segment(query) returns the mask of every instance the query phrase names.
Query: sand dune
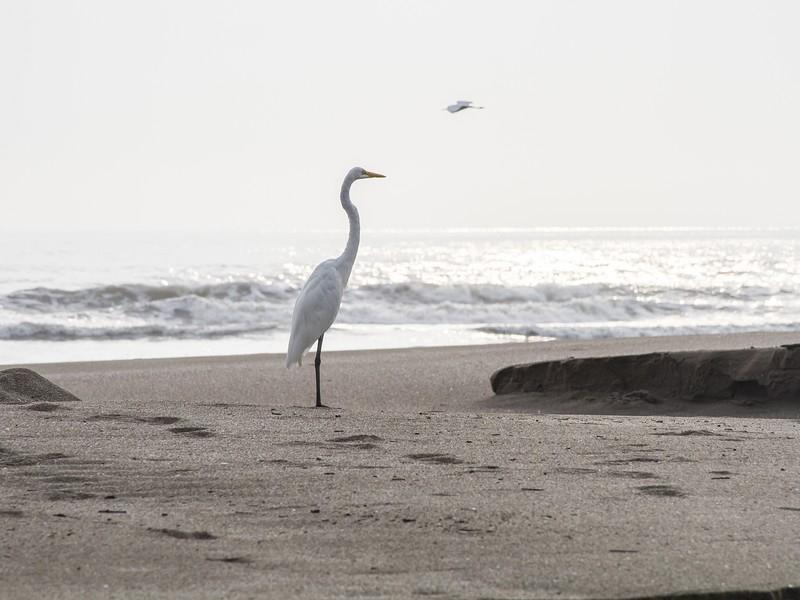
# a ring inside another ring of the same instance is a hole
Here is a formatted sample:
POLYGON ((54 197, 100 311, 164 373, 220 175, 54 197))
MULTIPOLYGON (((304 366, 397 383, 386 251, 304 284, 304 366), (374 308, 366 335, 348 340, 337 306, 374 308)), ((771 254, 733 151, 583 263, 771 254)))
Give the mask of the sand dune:
POLYGON ((535 407, 545 411, 568 412, 654 415, 658 414, 735 416, 800 417, 800 345, 787 345, 778 347, 711 351, 667 352, 605 357, 575 358, 510 366, 496 371, 491 378, 493 392, 501 396, 513 395, 504 406, 535 407))
POLYGON ((45 402, 49 403, 78 401, 79 398, 48 380, 32 370, 23 368, 12 368, 0 371, 0 404, 27 404, 37 402, 45 402))

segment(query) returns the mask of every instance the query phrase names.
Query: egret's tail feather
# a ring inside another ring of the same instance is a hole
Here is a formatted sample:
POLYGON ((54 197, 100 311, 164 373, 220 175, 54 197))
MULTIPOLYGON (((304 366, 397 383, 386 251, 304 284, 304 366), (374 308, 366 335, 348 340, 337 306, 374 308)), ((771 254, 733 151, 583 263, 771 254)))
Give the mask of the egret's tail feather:
POLYGON ((287 355, 285 363, 287 369, 292 367, 295 364, 302 367, 302 354, 298 357, 294 357, 290 355, 287 355))
POLYGON ((289 368, 295 364, 302 367, 302 358, 309 347, 303 348, 301 343, 295 336, 291 336, 286 358, 286 367, 289 368))

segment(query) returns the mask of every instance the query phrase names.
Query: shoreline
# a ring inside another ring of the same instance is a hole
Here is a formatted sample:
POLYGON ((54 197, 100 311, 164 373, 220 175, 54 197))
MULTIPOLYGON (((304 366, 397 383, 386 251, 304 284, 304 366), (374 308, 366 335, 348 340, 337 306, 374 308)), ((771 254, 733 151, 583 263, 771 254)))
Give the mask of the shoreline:
MULTIPOLYGON (((708 333, 628 337, 609 337, 586 339, 546 339, 529 342, 520 341, 497 342, 477 344, 427 345, 350 349, 337 349, 325 350, 325 354, 351 354, 381 352, 445 351, 475 348, 515 348, 540 345, 557 346, 561 349, 578 348, 582 350, 584 346, 595 346, 598 352, 597 356, 605 356, 613 347, 629 345, 638 349, 657 348, 667 351, 682 349, 736 349, 744 346, 763 347, 794 343, 800 343, 800 331, 770 331, 755 330, 750 331, 727 333, 708 333)), ((0 363, 0 369, 22 365, 59 366, 78 364, 109 363, 120 363, 138 361, 206 360, 224 360, 236 358, 271 357, 285 356, 285 352, 253 352, 211 355, 200 354, 196 355, 87 360, 40 362, 33 361, 0 363)), ((313 355, 313 349, 307 353, 313 355)))
MULTIPOLYGON (((491 410, 484 402, 492 396, 489 378, 498 369, 515 364, 575 357, 582 358, 669 351, 726 350, 800 343, 800 333, 753 332, 745 334, 619 338, 584 341, 558 341, 524 344, 519 343, 324 352, 322 370, 323 397, 333 405, 352 410, 402 412, 434 409, 464 411, 491 410)), ((163 398, 187 402, 212 390, 220 402, 242 402, 270 406, 301 406, 314 401, 313 360, 306 359, 301 368, 285 369, 283 354, 247 354, 241 355, 50 363, 22 363, 0 367, 23 366, 31 368, 84 399, 98 399, 109 396, 135 402, 144 397, 163 398)))

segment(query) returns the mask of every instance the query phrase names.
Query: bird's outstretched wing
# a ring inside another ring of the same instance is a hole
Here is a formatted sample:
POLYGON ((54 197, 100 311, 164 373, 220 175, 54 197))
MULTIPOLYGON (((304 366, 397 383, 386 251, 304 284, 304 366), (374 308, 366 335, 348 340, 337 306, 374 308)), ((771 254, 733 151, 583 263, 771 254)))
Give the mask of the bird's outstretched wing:
POLYGON ((285 366, 289 367, 294 364, 302 365, 302 356, 314 343, 332 324, 337 316, 341 301, 344 285, 340 274, 335 267, 335 260, 330 260, 322 263, 314 270, 302 290, 295 304, 292 322, 292 327, 285 366))
POLYGON ((445 108, 451 113, 455 113, 468 108, 482 109, 482 106, 474 106, 472 101, 462 100, 458 100, 456 103, 448 106, 445 108))
POLYGON ((454 104, 447 106, 446 109, 451 113, 455 113, 460 111, 470 106, 470 102, 468 101, 459 100, 454 104))

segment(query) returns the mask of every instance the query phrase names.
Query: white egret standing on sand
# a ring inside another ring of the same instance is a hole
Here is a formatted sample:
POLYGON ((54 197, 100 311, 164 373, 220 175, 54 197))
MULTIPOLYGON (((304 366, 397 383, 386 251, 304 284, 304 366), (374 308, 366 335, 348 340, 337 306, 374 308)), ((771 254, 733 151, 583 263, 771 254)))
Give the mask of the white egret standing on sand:
POLYGON ((485 107, 479 106, 474 106, 472 102, 473 101, 459 100, 454 104, 447 106, 445 110, 449 111, 451 113, 456 113, 465 109, 482 109, 485 107))
POLYGON ((349 218, 349 234, 347 243, 343 252, 338 258, 326 260, 316 267, 302 289, 294 307, 291 332, 286 361, 287 368, 296 363, 301 366, 303 354, 317 341, 317 346, 315 362, 316 382, 316 407, 322 407, 320 388, 321 349, 324 335, 333 323, 340 307, 343 292, 348 282, 358 249, 360 238, 360 223, 358 211, 351 201, 349 192, 352 184, 355 180, 385 176, 355 167, 347 173, 342 185, 340 197, 342 206, 349 218))

